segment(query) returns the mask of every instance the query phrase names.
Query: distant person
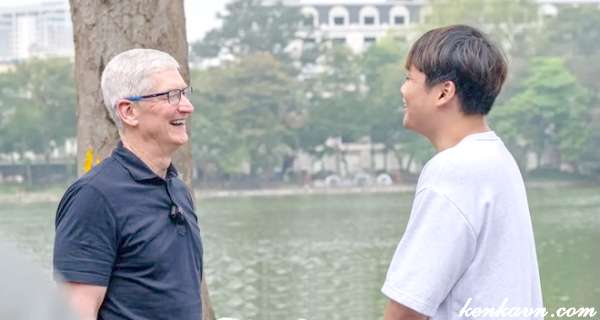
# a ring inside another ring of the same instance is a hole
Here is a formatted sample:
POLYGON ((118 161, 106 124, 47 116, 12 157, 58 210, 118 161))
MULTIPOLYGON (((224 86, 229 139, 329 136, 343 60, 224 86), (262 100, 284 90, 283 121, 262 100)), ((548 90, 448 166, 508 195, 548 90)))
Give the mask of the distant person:
POLYGON ((65 298, 50 278, 42 276, 43 271, 39 268, 29 259, 20 253, 16 247, 7 244, 5 239, 0 239, 0 246, 0 286, 0 319, 13 320, 73 320, 77 319, 68 306, 65 298))
POLYGON ((191 90, 178 71, 179 66, 175 59, 166 53, 149 49, 133 49, 119 54, 110 60, 102 74, 101 85, 105 104, 118 128, 121 140, 111 156, 98 165, 68 188, 57 209, 54 257, 54 270, 64 279, 71 302, 84 320, 95 319, 158 319, 198 320, 202 317, 201 294, 201 282, 203 274, 203 250, 191 193, 186 187, 172 163, 172 157, 176 150, 187 142, 186 122, 195 109, 187 98, 191 90))
MULTIPOLYGON (((492 318, 468 312, 476 308, 542 307, 542 298, 534 238, 524 183, 516 162, 499 137, 489 128, 485 117, 490 111, 507 75, 507 66, 502 51, 477 29, 462 24, 430 30, 420 37, 410 50, 406 61, 407 77, 400 90, 405 102, 403 126, 429 139, 438 152, 424 167, 420 176, 408 224, 391 262, 382 291, 390 299, 385 309, 384 319, 445 319, 492 318)), ((517 319, 530 319, 527 315, 517 319)))

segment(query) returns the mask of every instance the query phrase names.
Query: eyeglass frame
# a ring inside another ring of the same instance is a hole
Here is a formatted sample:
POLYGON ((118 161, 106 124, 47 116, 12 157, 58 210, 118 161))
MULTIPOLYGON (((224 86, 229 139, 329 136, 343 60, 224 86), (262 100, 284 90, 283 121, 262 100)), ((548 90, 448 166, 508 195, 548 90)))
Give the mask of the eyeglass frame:
POLYGON ((193 87, 189 86, 182 89, 172 89, 165 92, 140 96, 133 96, 123 98, 129 100, 133 102, 138 102, 147 99, 167 95, 167 101, 172 105, 178 105, 181 101, 182 95, 187 97, 189 95, 193 92, 193 87), (174 104, 171 100, 171 93, 175 93, 179 100, 174 104))

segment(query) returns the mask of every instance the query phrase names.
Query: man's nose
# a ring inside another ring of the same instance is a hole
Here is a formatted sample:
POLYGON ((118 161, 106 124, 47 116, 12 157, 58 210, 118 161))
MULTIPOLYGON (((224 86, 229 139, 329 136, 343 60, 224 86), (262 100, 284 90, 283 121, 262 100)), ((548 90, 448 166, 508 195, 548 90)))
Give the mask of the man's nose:
POLYGON ((178 107, 178 111, 184 113, 191 113, 194 111, 194 107, 188 97, 184 95, 182 95, 178 107))

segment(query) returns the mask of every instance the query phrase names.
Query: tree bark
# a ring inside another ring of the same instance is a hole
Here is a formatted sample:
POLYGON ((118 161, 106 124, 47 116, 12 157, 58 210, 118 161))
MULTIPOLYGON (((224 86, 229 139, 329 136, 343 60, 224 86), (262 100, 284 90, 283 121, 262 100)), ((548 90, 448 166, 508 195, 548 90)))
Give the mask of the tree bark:
MULTIPOLYGON (((109 155, 116 145, 119 138, 117 129, 104 105, 100 85, 101 74, 109 60, 118 53, 134 48, 151 48, 168 52, 179 62, 181 75, 189 84, 188 46, 186 35, 183 0, 70 0, 75 48, 75 75, 77 90, 77 133, 78 143, 77 166, 79 175, 109 155)), ((174 155, 174 162, 184 181, 191 187, 193 164, 189 142, 174 155)), ((208 291, 204 280, 202 288, 204 319, 214 319, 214 314, 208 298, 208 291)))

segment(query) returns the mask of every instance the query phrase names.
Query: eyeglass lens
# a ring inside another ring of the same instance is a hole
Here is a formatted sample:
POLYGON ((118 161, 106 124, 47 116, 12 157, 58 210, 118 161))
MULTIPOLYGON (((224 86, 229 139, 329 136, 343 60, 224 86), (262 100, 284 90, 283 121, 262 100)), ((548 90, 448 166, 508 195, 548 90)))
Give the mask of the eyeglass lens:
POLYGON ((188 96, 191 91, 191 87, 188 87, 184 89, 177 89, 173 90, 168 93, 168 100, 170 104, 175 105, 179 104, 181 99, 181 94, 188 96))

